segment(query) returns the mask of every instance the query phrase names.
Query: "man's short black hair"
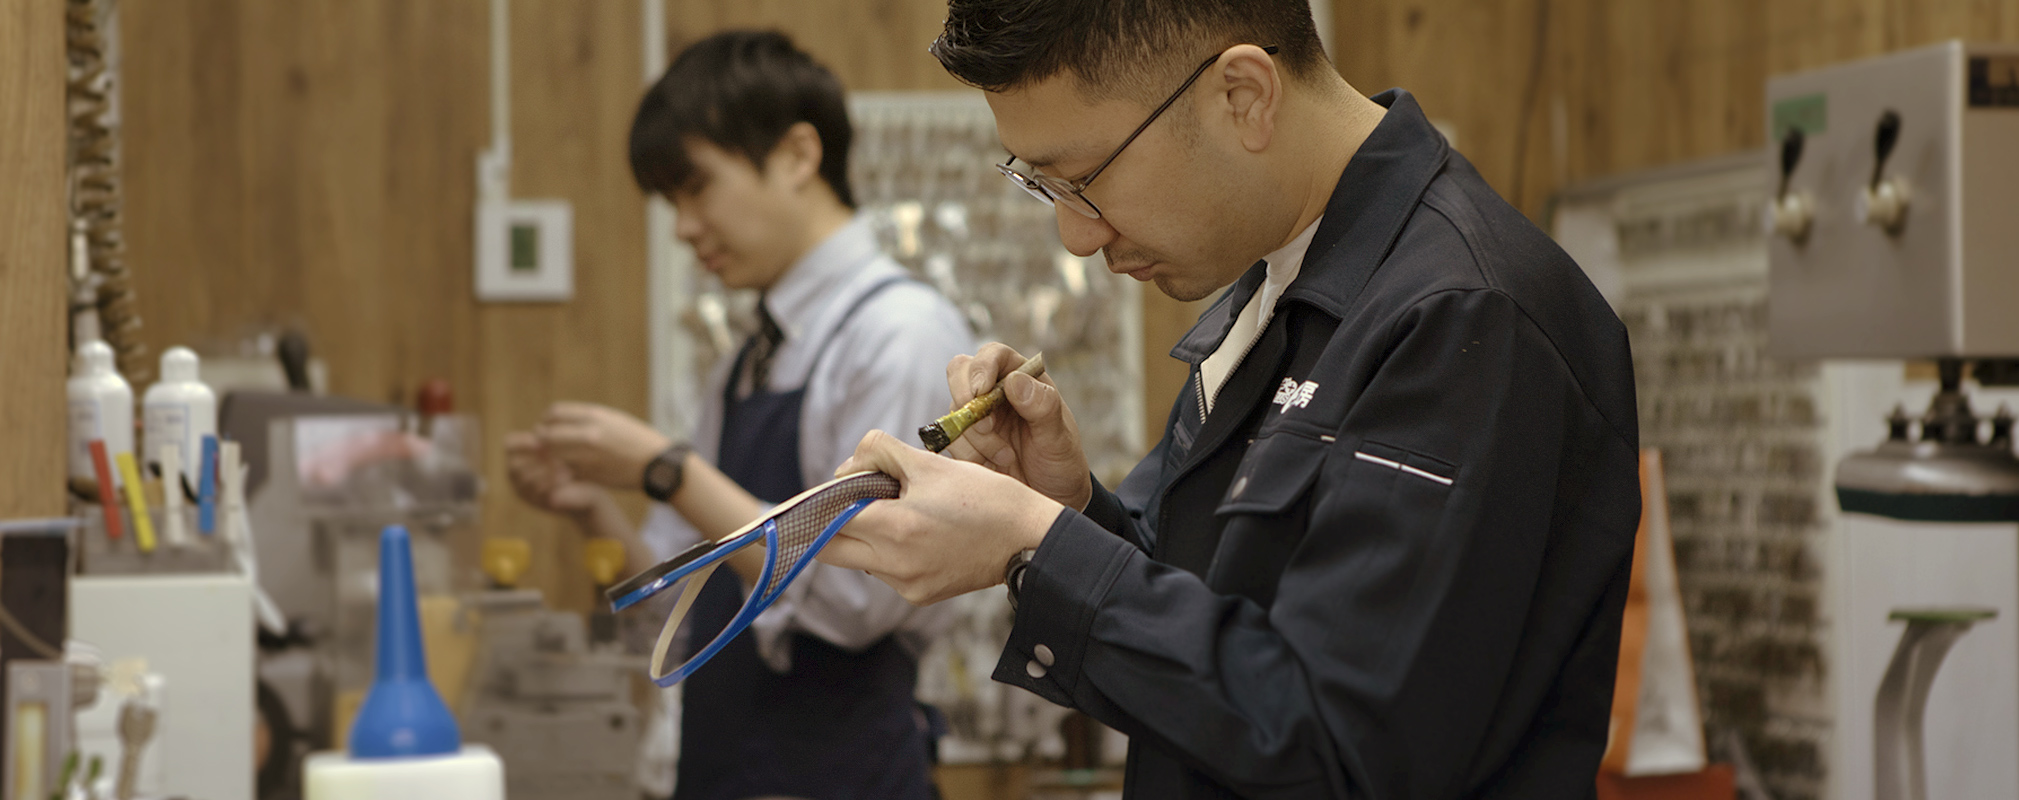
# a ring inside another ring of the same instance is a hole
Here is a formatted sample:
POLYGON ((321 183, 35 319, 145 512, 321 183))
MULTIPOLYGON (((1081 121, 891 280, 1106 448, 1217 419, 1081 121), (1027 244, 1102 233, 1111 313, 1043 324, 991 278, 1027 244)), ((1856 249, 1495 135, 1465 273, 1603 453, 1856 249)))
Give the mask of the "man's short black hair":
POLYGON ((841 84, 832 73, 779 32, 734 30, 710 35, 684 50, 642 99, 630 133, 630 162, 635 179, 644 192, 668 195, 689 185, 695 171, 685 143, 692 136, 744 157, 760 168, 791 127, 802 121, 816 128, 823 149, 819 173, 845 207, 856 207, 846 172, 852 133, 841 84))
POLYGON ((1319 67, 1329 67, 1306 0, 950 0, 944 31, 929 49, 952 76, 972 86, 998 92, 1019 88, 1067 71, 1078 78, 1089 97, 1133 97, 1155 104, 1199 59, 1238 44, 1282 47, 1279 56, 1294 75, 1306 76, 1319 67))

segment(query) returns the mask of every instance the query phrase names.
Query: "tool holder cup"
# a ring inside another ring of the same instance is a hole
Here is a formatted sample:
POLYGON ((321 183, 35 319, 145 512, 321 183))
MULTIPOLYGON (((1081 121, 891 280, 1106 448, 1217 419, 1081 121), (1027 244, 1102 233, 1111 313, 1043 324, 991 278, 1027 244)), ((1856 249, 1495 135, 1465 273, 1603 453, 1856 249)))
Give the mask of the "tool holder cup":
POLYGON ((111 510, 119 515, 116 537, 106 518, 107 508, 98 504, 80 504, 76 516, 83 522, 76 534, 80 539, 78 571, 82 574, 111 575, 211 573, 232 571, 231 562, 222 531, 206 535, 198 530, 199 516, 196 507, 184 507, 180 512, 183 535, 179 540, 170 540, 167 509, 151 505, 147 513, 153 541, 151 548, 145 548, 136 529, 134 514, 130 507, 116 507, 111 510))

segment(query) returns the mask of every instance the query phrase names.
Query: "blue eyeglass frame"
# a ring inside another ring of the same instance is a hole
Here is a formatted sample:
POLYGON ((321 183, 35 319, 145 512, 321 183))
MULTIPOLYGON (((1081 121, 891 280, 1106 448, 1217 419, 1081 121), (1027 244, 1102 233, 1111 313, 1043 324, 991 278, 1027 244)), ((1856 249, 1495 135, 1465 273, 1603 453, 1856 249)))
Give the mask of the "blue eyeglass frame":
MULTIPOLYGON (((778 524, 774 517, 740 536, 720 541, 705 541, 611 588, 605 593, 614 613, 635 605, 691 578, 704 581, 722 561, 761 541, 766 547, 765 562, 755 586, 770 586, 779 566, 778 524)), ((815 557, 842 528, 875 498, 855 499, 824 527, 803 553, 787 568, 786 576, 769 591, 752 591, 734 618, 699 652, 665 675, 650 675, 655 684, 667 688, 685 679, 719 653, 731 641, 774 604, 788 586, 814 561, 815 557)), ((701 586, 697 583, 687 588, 668 621, 668 627, 677 626, 701 586)), ((665 647, 669 631, 662 633, 661 647, 665 647)))

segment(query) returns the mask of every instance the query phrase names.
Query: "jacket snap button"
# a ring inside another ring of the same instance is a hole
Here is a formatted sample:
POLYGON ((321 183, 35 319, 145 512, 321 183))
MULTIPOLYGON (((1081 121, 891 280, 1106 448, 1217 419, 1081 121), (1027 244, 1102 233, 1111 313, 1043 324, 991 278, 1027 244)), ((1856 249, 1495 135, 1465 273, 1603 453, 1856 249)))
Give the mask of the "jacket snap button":
POLYGON ((1231 490, 1231 498, 1238 498, 1243 494, 1248 484, 1249 480, 1245 475, 1234 483, 1231 490))
POLYGON ((1047 673, 1046 668, 1037 661, 1033 660, 1027 663, 1026 671, 1029 676, 1034 679, 1043 679, 1047 673))
POLYGON ((1049 667, 1055 664, 1055 657, 1053 652, 1048 646, 1041 644, 1037 644, 1033 651, 1037 661, 1043 666, 1049 667))

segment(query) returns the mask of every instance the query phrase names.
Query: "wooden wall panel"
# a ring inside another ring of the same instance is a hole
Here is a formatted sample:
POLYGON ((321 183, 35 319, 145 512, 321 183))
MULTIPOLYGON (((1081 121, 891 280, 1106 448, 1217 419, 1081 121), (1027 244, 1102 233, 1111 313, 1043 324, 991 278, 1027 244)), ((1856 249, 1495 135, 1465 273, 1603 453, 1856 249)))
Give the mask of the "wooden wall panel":
POLYGON ((64 329, 66 242, 64 163, 64 27, 62 4, 41 0, 0 0, 0 367, 4 367, 6 391, 0 391, 0 519, 60 515, 64 510, 65 434, 61 420, 67 419, 64 390, 66 334, 64 329))
POLYGON ((416 385, 433 376, 450 380, 460 409, 476 413, 485 427, 486 533, 531 537, 537 558, 530 580, 576 608, 590 603, 562 525, 516 503, 504 480, 499 445, 503 432, 529 426, 554 398, 582 398, 644 414, 648 391, 642 199, 626 173, 624 139, 641 85, 639 4, 522 0, 512 3, 514 194, 568 199, 575 207, 576 297, 562 304, 478 304, 472 295, 474 157, 489 142, 489 4, 480 0, 318 0, 295 3, 215 0, 192 4, 138 3, 123 6, 129 242, 150 347, 235 337, 261 325, 298 325, 310 333, 337 393, 376 400, 410 400, 416 385))
POLYGON ((941 31, 947 9, 944 0, 853 0, 847 3, 830 0, 666 0, 670 55, 676 54, 687 44, 724 28, 774 28, 789 34, 800 46, 834 71, 848 89, 855 91, 930 90, 958 90, 964 86, 947 75, 926 48, 941 31))
POLYGON ((1429 115, 1456 127, 1459 147, 1492 184, 1533 217, 1540 218, 1552 193, 1570 182, 1764 146, 1764 83, 1769 76, 1956 38, 1984 41, 2019 41, 2019 0, 1702 0, 1681 4, 1644 0, 1356 0, 1336 4, 1334 58, 1344 76, 1364 93, 1401 85, 1416 94, 1429 115))

